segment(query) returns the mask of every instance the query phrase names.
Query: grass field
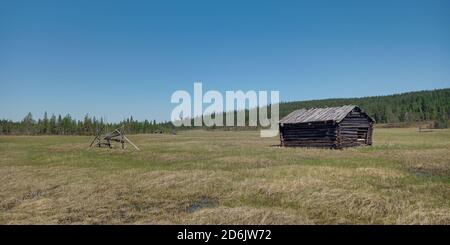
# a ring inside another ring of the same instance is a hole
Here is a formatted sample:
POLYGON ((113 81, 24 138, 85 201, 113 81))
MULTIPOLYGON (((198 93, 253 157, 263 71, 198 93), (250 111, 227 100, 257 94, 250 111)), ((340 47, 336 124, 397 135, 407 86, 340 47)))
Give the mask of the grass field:
POLYGON ((142 151, 114 149, 87 149, 91 137, 71 136, 0 136, 0 224, 92 224, 146 223, 155 224, 450 224, 450 130, 438 130, 422 134, 415 129, 385 129, 377 128, 374 137, 374 146, 339 150, 294 148, 280 148, 278 138, 259 138, 259 132, 188 131, 175 135, 129 135, 142 151))

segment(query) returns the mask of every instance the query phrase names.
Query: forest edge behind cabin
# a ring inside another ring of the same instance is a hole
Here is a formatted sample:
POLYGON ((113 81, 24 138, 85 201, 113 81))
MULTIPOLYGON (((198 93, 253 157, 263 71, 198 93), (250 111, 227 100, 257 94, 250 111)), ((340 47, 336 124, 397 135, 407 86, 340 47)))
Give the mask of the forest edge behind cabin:
POLYGON ((340 148, 365 145, 372 145, 373 124, 375 120, 357 106, 353 105, 345 105, 347 106, 322 108, 302 109, 296 110, 286 116, 279 121, 279 126, 281 146, 313 147, 334 148, 340 148))

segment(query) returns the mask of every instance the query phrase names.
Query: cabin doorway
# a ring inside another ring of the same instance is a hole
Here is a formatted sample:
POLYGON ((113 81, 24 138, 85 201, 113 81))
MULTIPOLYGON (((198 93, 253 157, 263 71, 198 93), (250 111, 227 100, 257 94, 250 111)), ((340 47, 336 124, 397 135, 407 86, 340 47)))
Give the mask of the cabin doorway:
POLYGON ((369 128, 358 128, 357 131, 357 140, 358 144, 362 144, 367 145, 368 143, 368 132, 369 128))

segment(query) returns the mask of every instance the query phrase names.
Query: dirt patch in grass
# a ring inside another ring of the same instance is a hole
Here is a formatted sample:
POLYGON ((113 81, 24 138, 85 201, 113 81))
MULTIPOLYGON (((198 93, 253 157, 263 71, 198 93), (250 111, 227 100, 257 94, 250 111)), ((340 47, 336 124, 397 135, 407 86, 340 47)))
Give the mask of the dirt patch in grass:
POLYGON ((188 224, 260 224, 313 224, 313 222, 306 217, 286 209, 277 208, 251 207, 246 206, 236 207, 230 207, 218 206, 220 207, 202 209, 197 212, 192 213, 190 216, 186 218, 184 222, 188 224))
POLYGON ((410 170, 415 176, 420 177, 449 177, 450 179, 450 167, 448 167, 440 165, 435 165, 426 164, 422 165, 410 166, 410 170))
POLYGON ((208 197, 201 197, 201 198, 189 204, 186 208, 186 212, 188 213, 192 213, 204 208, 211 208, 217 206, 218 202, 212 198, 208 197))

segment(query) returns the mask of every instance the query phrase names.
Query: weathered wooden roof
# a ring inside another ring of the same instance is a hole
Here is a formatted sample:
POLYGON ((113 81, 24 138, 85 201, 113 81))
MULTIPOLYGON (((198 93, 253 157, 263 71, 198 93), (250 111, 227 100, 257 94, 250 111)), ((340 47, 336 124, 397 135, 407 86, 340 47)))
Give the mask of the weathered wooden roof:
MULTIPOLYGON (((360 108, 353 105, 345 105, 347 106, 336 107, 320 108, 302 109, 296 110, 286 116, 278 122, 286 124, 303 123, 313 122, 330 121, 334 121, 338 123, 342 120, 355 108, 360 108)), ((372 121, 373 119, 368 116, 372 121)))

